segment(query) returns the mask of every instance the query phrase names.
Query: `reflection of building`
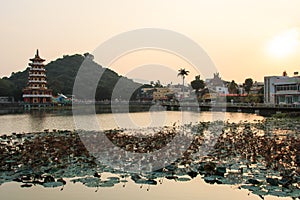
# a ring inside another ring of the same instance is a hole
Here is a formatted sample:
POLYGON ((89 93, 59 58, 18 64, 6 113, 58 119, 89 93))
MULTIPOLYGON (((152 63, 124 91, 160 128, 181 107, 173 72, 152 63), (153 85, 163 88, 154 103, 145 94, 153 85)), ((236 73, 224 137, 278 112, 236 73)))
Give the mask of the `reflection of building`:
POLYGON ((300 101, 300 76, 289 77, 287 76, 266 76, 268 77, 264 77, 264 101, 265 103, 278 104, 286 104, 299 103, 300 101))
POLYGON ((29 69, 29 74, 28 78, 27 87, 23 89, 23 98, 25 103, 34 104, 44 104, 51 103, 52 99, 52 90, 48 89, 47 86, 47 80, 45 67, 43 63, 45 60, 39 57, 39 54, 38 49, 34 58, 30 59, 31 63, 29 63, 30 68, 29 69))

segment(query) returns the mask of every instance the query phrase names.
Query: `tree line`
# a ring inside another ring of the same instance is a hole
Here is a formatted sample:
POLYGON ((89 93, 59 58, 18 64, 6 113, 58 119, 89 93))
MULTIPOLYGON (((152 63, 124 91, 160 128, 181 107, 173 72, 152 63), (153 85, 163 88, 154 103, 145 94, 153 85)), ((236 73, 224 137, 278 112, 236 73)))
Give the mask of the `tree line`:
MULTIPOLYGON (((210 87, 214 88, 215 87, 224 87, 228 89, 228 93, 231 94, 235 94, 238 96, 233 96, 227 97, 227 101, 231 101, 232 100, 236 102, 246 102, 263 103, 263 99, 264 89, 262 86, 257 93, 258 94, 250 94, 250 92, 253 86, 254 86, 254 82, 252 78, 246 78, 243 84, 242 85, 242 89, 245 91, 246 95, 245 97, 241 97, 241 93, 240 88, 241 88, 233 79, 231 82, 223 81, 221 78, 219 73, 215 73, 214 72, 213 77, 210 81, 210 87)), ((203 96, 203 91, 201 94, 201 90, 204 91, 204 90, 207 86, 207 85, 204 81, 200 79, 200 75, 196 75, 198 76, 195 76, 195 80, 191 81, 190 85, 195 91, 197 98, 201 100, 201 96, 203 96)), ((185 74, 186 77, 188 75, 188 71, 186 72, 181 72, 186 70, 185 69, 180 69, 178 75, 185 74)))
MULTIPOLYGON (((97 91, 96 89, 95 99, 99 101, 109 99, 111 98, 114 88, 117 82, 121 80, 122 84, 120 87, 118 97, 121 98, 128 95, 128 92, 132 92, 132 88, 138 88, 142 86, 142 84, 137 83, 125 77, 119 75, 112 70, 103 67, 95 62, 94 63, 93 56, 87 53, 83 55, 78 54, 72 55, 64 55, 63 57, 49 63, 45 66, 47 77, 47 87, 53 90, 53 95, 57 95, 58 93, 62 93, 66 95, 70 95, 72 94, 74 82, 78 71, 83 62, 89 65, 96 66, 103 73, 100 80, 97 85, 97 91)), ((13 72, 10 77, 4 77, 0 79, 0 96, 5 96, 14 97, 16 101, 22 101, 22 90, 27 84, 29 69, 29 67, 23 71, 13 72)), ((82 83, 86 89, 89 83, 88 83, 82 83)), ((84 99, 86 97, 83 96, 78 98, 84 99)), ((134 99, 136 92, 132 96, 134 99)))

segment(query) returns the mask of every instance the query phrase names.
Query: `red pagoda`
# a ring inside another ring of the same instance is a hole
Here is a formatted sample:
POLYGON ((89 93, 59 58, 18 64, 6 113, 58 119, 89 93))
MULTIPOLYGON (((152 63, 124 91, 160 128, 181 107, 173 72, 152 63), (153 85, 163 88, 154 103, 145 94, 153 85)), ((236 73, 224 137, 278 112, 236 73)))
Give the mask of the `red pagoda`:
POLYGON ((30 59, 31 63, 29 63, 30 68, 29 69, 29 74, 28 78, 27 87, 23 89, 23 95, 24 103, 29 104, 34 104, 38 105, 45 104, 43 105, 50 104, 52 101, 52 90, 47 88, 47 80, 45 66, 43 63, 45 60, 39 57, 39 54, 38 49, 34 58, 30 59))

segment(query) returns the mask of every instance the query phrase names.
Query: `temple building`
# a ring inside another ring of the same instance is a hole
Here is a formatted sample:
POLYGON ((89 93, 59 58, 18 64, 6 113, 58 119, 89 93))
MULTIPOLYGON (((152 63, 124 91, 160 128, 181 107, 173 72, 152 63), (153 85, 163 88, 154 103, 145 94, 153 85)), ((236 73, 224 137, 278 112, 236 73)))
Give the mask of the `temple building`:
POLYGON ((34 58, 30 59, 31 63, 29 63, 29 73, 28 78, 27 87, 23 89, 23 99, 25 104, 45 104, 43 105, 50 104, 52 101, 52 90, 47 88, 47 80, 45 66, 43 63, 45 60, 41 58, 40 58, 38 49, 34 58))

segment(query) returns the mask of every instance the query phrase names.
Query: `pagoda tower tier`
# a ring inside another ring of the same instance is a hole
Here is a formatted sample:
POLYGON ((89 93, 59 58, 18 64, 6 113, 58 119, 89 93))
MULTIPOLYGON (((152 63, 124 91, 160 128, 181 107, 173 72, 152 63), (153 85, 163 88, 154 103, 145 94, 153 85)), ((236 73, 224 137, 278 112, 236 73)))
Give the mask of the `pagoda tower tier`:
POLYGON ((39 52, 38 49, 34 58, 30 59, 31 63, 29 63, 29 72, 27 84, 26 88, 23 89, 23 99, 25 103, 32 104, 47 104, 52 102, 52 90, 47 88, 47 78, 46 73, 45 66, 43 63, 45 60, 39 57, 39 52))

